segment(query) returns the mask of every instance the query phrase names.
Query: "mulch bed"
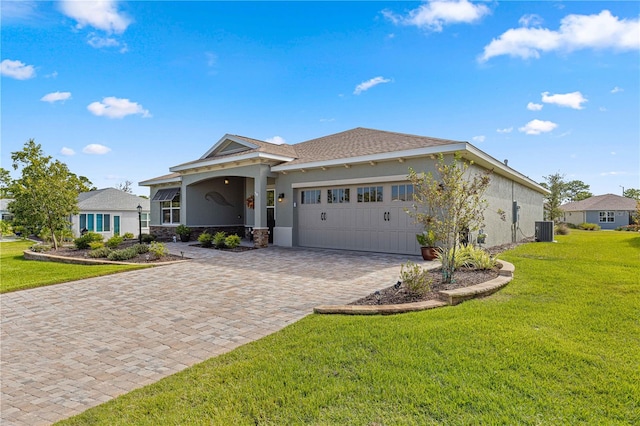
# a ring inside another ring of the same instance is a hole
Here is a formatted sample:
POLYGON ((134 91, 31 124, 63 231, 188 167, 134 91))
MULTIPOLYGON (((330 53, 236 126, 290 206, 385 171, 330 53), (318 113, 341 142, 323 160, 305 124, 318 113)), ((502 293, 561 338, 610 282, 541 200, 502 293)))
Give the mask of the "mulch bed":
MULTIPOLYGON (((454 282, 449 284, 442 283, 442 271, 440 267, 429 272, 433 280, 430 291, 423 295, 410 292, 403 284, 399 288, 393 286, 383 289, 350 303, 349 305, 382 305, 410 303, 438 299, 438 292, 444 290, 452 290, 467 287, 485 282, 495 278, 499 275, 499 267, 492 270, 485 270, 461 269, 456 271, 454 275, 454 282)), ((485 249, 494 257, 503 251, 508 250, 525 243, 529 240, 521 242, 506 244, 485 249)))
MULTIPOLYGON (((155 258, 151 253, 144 253, 123 262, 131 263, 150 264, 174 261, 188 259, 181 256, 169 254, 160 258, 155 258)), ((74 247, 68 247, 64 246, 54 250, 47 251, 46 254, 51 254, 51 255, 75 258, 91 259, 87 254, 92 250, 88 249, 77 249, 74 247)), ((125 240, 117 249, 123 249, 138 243, 138 240, 125 240)), ((105 258, 99 258, 95 260, 109 260, 105 258)))
POLYGON ((234 248, 219 248, 214 246, 208 247, 204 247, 200 244, 190 244, 191 247, 194 247, 205 248, 224 251, 231 252, 243 252, 253 250, 255 249, 255 247, 243 246, 238 246, 234 248))

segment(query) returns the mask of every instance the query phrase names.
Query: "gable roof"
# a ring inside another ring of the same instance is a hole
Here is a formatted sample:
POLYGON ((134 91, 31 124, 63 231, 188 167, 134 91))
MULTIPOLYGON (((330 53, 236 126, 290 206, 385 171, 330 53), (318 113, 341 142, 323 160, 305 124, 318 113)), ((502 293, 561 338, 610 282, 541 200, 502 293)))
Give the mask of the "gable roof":
POLYGON ((137 211, 138 204, 142 207, 144 212, 150 211, 150 200, 113 188, 101 189, 78 194, 78 204, 80 211, 90 211, 101 210, 108 211, 112 210, 131 211, 137 211))
POLYGON ((612 194, 606 194, 604 195, 594 196, 581 201, 567 203, 559 207, 564 211, 594 211, 617 210, 630 211, 636 209, 636 200, 629 198, 612 194))
POLYGON ((461 142, 414 135, 358 127, 354 129, 310 140, 293 145, 296 153, 296 159, 286 164, 291 165, 331 160, 344 159, 416 149, 428 147, 433 147, 460 143, 461 142))

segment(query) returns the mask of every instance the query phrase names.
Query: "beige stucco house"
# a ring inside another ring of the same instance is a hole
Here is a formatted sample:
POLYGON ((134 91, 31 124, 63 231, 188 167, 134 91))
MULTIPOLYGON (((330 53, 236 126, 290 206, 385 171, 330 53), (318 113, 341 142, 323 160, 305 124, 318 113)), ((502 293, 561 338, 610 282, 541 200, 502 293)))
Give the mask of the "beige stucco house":
POLYGON ((169 174, 141 182, 150 188, 150 232, 163 239, 172 239, 177 224, 185 224, 196 232, 224 230, 253 238, 255 246, 264 247, 268 245, 313 247, 407 254, 419 254, 415 234, 422 231, 404 211, 411 205, 412 186, 407 180, 408 168, 418 171, 433 171, 438 154, 451 155, 459 153, 468 160, 473 160, 475 169, 493 169, 492 182, 486 196, 489 203, 484 231, 488 236, 485 244, 496 245, 534 236, 534 222, 543 220, 543 198, 547 191, 534 181, 468 143, 464 142, 362 128, 354 129, 291 145, 278 145, 237 135, 226 134, 196 160, 171 167, 169 174))

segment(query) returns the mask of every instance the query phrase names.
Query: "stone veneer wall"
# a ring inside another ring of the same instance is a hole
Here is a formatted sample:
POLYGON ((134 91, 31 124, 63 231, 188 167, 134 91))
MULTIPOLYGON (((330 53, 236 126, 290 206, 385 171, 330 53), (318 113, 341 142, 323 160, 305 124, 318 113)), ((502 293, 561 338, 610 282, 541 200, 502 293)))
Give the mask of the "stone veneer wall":
MULTIPOLYGON (((207 227, 190 227, 192 231, 190 241, 197 241, 199 235, 206 231, 212 235, 218 232, 222 231, 228 234, 235 234, 245 238, 245 227, 241 225, 242 226, 229 226, 207 227)), ((156 226, 150 225, 150 234, 156 236, 158 241, 173 241, 173 237, 177 236, 175 232, 175 227, 156 226)))

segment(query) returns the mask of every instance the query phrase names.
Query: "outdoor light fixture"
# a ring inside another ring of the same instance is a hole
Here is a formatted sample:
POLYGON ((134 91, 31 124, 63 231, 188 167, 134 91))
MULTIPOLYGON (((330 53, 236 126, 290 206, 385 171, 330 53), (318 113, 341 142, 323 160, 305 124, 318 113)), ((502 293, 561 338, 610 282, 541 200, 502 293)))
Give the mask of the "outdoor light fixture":
POLYGON ((224 184, 227 185, 229 184, 229 179, 227 178, 224 179, 224 184))
POLYGON ((380 291, 375 291, 374 295, 378 304, 380 304, 381 299, 381 295, 380 291))
POLYGON ((278 202, 282 202, 285 197, 285 194, 283 193, 279 193, 278 198, 278 202))
POLYGON ((141 224, 141 220, 142 206, 139 204, 138 203, 137 209, 138 213, 139 225, 139 244, 142 244, 142 239, 141 224))

